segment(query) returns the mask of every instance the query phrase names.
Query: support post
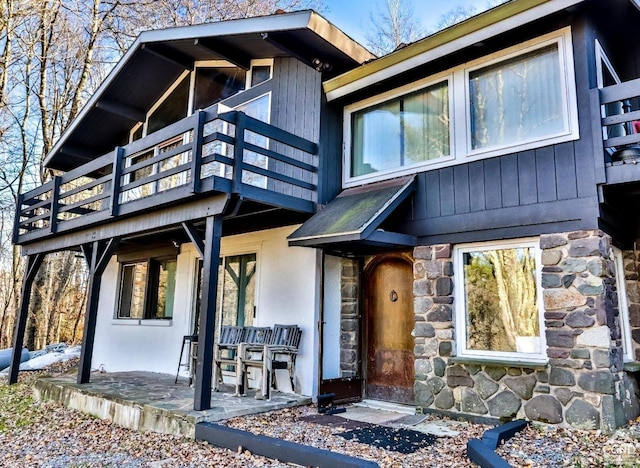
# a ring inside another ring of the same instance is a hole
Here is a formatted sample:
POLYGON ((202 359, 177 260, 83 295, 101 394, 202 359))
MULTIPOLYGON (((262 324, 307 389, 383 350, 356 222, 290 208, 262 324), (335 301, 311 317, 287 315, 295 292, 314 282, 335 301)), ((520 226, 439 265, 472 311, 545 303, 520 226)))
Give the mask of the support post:
POLYGON ((118 216, 120 203, 119 199, 123 166, 124 148, 117 146, 114 152, 111 186, 110 207, 110 213, 112 217, 118 216))
POLYGON ((204 259, 205 254, 205 250, 204 243, 195 228, 191 223, 187 222, 181 222, 182 226, 188 236, 196 249, 201 259, 204 259))
POLYGON ((242 191, 242 180, 244 164, 245 129, 246 125, 245 114, 239 111, 236 112, 235 127, 234 152, 233 174, 232 179, 232 187, 231 192, 234 194, 240 194, 242 191))
POLYGON ((196 379, 194 401, 194 410, 198 411, 210 409, 211 405, 212 379, 213 353, 215 322, 215 311, 217 295, 218 271, 220 252, 220 242, 222 235, 222 215, 217 215, 206 218, 206 226, 203 265, 202 294, 200 306, 198 346, 198 352, 196 368, 196 379))
POLYGON ((14 329, 12 358, 9 376, 9 384, 14 384, 17 382, 26 325, 33 282, 45 256, 44 252, 27 256, 23 280, 21 295, 21 303, 14 329))
POLYGON ((98 302, 102 275, 109 261, 119 242, 118 238, 113 238, 106 241, 95 241, 91 244, 86 244, 81 246, 84 256, 89 268, 89 279, 85 312, 84 331, 77 380, 77 384, 84 384, 89 382, 97 316, 98 302))
POLYGON ((50 233, 56 233, 57 231, 58 217, 60 205, 59 199, 60 195, 61 177, 56 175, 53 179, 53 184, 51 196, 50 201, 50 214, 49 227, 50 233))
POLYGON ((200 193, 201 189, 201 178, 202 150, 203 144, 202 142, 206 117, 206 112, 202 110, 198 110, 196 113, 196 120, 194 128, 192 146, 193 144, 191 167, 191 193, 200 193))

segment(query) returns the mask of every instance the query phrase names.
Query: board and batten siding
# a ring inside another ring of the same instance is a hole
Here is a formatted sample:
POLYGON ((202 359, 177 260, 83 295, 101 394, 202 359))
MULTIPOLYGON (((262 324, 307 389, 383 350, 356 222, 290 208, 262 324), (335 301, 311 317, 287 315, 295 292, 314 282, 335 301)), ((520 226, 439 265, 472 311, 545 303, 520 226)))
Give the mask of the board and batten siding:
MULTIPOLYGON (((321 74, 298 60, 294 58, 274 58, 271 112, 271 124, 315 143, 319 142, 320 132, 321 74)), ((305 171, 276 161, 270 161, 270 168, 288 176, 317 184, 317 174, 312 175, 305 171)), ((277 143, 272 145, 271 149, 291 157, 300 158, 304 163, 314 164, 315 157, 277 143)), ((282 193, 306 199, 312 196, 309 191, 304 189, 280 182, 270 181, 270 184, 282 185, 282 193)))
POLYGON ((411 209, 402 225, 402 231, 418 236, 420 244, 476 242, 490 240, 534 236, 549 233, 598 228, 600 212, 598 200, 598 188, 604 167, 601 153, 595 150, 594 138, 601 138, 601 133, 594 133, 593 119, 599 120, 599 110, 591 107, 589 77, 595 67, 592 57, 593 37, 583 20, 572 23, 573 54, 578 110, 579 139, 434 170, 417 173, 417 188, 411 209))
POLYGON ((453 242, 468 242, 500 238, 530 236, 546 233, 597 227, 598 207, 592 153, 585 152, 584 143, 579 140, 424 172, 417 174, 417 187, 409 220, 404 225, 405 231, 420 237, 420 243, 453 242))

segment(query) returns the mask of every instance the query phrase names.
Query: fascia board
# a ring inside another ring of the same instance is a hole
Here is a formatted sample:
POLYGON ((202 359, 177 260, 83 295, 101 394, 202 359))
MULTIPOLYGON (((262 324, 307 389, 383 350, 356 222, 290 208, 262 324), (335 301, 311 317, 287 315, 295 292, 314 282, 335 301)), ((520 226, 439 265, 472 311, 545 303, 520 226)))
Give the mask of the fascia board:
POLYGON ((397 51, 325 82, 323 86, 328 102, 342 97, 411 69, 475 44, 553 13, 580 3, 586 0, 519 0, 504 4, 452 27, 446 29, 397 51))

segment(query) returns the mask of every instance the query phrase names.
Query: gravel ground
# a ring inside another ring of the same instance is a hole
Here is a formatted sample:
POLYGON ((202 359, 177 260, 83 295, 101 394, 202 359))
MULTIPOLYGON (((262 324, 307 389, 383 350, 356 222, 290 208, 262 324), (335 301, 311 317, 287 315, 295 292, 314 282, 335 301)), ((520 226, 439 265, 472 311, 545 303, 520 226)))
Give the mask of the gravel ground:
MULTIPOLYGON (((54 402, 35 402, 31 396, 31 383, 42 372, 25 374, 17 386, 0 385, 0 466, 5 467, 152 467, 281 467, 287 465, 262 457, 255 456, 241 449, 236 452, 215 448, 201 442, 160 434, 135 432, 63 407, 54 402)), ((314 407, 303 407, 227 420, 229 426, 375 461, 383 467, 458 467, 475 466, 466 459, 466 441, 481 436, 488 426, 466 423, 450 423, 460 436, 438 438, 434 444, 407 455, 344 439, 336 434, 346 429, 300 420, 317 412, 314 407)), ((498 453, 515 467, 597 467, 640 466, 640 418, 612 436, 606 436, 597 431, 566 430, 548 426, 530 426, 498 449, 498 453)), ((63 372, 78 363, 71 361, 48 369, 47 374, 63 372)))

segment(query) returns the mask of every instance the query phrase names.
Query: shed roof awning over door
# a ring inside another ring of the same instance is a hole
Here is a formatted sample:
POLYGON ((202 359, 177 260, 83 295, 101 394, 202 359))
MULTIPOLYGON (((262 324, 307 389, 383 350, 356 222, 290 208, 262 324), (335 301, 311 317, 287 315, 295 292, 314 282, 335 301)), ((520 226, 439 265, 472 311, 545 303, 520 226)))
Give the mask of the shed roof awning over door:
POLYGON ((348 189, 342 192, 324 208, 319 211, 288 237, 290 246, 324 247, 339 244, 354 243, 365 245, 394 248, 416 246, 415 236, 378 229, 387 217, 414 191, 414 176, 410 176, 348 189))

